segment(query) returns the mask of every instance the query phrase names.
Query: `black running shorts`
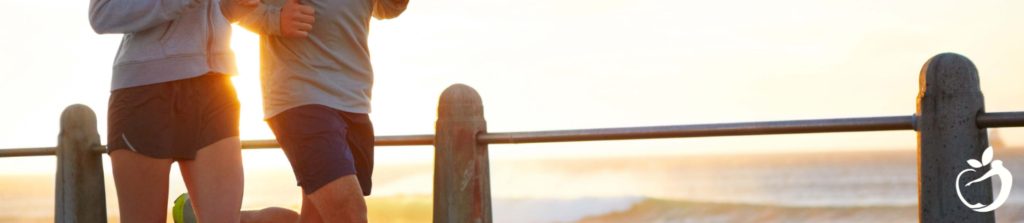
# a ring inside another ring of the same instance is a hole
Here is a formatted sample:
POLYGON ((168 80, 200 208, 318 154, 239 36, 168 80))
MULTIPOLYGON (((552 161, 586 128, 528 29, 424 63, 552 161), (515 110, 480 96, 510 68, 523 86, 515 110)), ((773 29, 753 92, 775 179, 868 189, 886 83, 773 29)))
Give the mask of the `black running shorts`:
POLYGON ((239 119, 240 105, 229 75, 208 74, 193 78, 120 89, 113 91, 109 99, 108 110, 108 124, 107 149, 108 153, 121 149, 127 149, 152 158, 193 160, 198 150, 226 138, 239 135, 239 119))

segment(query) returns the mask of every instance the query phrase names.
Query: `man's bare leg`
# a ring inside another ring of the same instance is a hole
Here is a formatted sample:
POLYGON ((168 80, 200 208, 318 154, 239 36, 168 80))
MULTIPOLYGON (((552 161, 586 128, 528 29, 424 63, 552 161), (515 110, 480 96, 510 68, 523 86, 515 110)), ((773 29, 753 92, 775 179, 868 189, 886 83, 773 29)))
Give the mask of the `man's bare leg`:
POLYGON ((296 212, 289 209, 276 207, 263 208, 265 209, 244 211, 241 212, 241 223, 291 223, 299 221, 299 213, 296 212))
MULTIPOLYGON (((311 223, 321 223, 325 222, 316 205, 314 205, 309 195, 303 194, 303 201, 301 207, 301 215, 289 209, 277 207, 271 207, 253 211, 242 211, 242 223, 271 223, 288 222, 311 223)), ((365 201, 362 201, 361 189, 360 187, 359 197, 362 202, 363 210, 363 214, 365 217, 365 201)), ((353 174, 345 177, 351 177, 355 179, 353 174)), ((328 186, 326 186, 317 191, 321 191, 328 186)), ((355 184, 358 188, 358 183, 355 184)), ((338 181, 336 179, 333 183, 338 181)))
POLYGON ((299 223, 321 223, 325 222, 323 218, 316 207, 311 200, 308 195, 303 194, 302 213, 299 219, 299 223))
MULTIPOLYGON (((306 196, 313 204, 325 222, 333 223, 346 222, 363 223, 367 222, 367 209, 363 194, 356 175, 352 174, 334 180, 310 194, 306 196)), ((307 210, 304 207, 303 211, 307 210)), ((304 217, 307 214, 303 213, 304 217)))
POLYGON ((179 161, 182 176, 188 190, 194 211, 199 222, 215 222, 236 223, 240 221, 239 217, 244 186, 244 179, 239 137, 235 136, 223 139, 199 150, 194 160, 187 160, 179 161))
POLYGON ((109 154, 115 182, 117 196, 119 204, 121 222, 165 222, 167 218, 168 181, 172 159, 155 159, 124 149, 114 151, 109 154))
POLYGON ((277 207, 272 207, 251 211, 242 211, 242 223, 289 223, 293 222, 308 223, 322 223, 323 221, 319 213, 316 208, 303 192, 303 201, 301 205, 301 215, 298 213, 289 209, 277 207))

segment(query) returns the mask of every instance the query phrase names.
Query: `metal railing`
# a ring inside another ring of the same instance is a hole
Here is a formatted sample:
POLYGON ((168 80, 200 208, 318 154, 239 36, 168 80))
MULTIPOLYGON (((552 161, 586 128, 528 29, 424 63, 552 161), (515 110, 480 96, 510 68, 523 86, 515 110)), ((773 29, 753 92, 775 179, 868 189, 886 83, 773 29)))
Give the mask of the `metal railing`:
MULTIPOLYGON (((489 144, 508 144, 615 140, 655 139, 660 138, 677 138, 787 134, 881 131, 898 130, 914 130, 917 115, 895 116, 829 119, 795 120, 734 123, 657 126, 541 131, 484 133, 478 134, 478 143, 489 144)), ((977 118, 977 127, 982 128, 1009 127, 1024 126, 1024 112, 980 113, 977 118)), ((375 136, 375 146, 420 146, 433 145, 434 135, 430 134, 417 135, 375 136)), ((40 156, 55 155, 56 147, 25 148, 0 149, 0 157, 40 156)), ((266 139, 262 140, 241 140, 241 149, 268 149, 281 148, 275 139, 266 139)), ((96 152, 105 153, 105 146, 101 145, 91 148, 96 152)))
MULTIPOLYGON (((976 69, 970 60, 957 54, 945 53, 929 59, 922 69, 917 114, 899 116, 684 125, 546 131, 487 133, 481 98, 472 87, 459 84, 452 85, 441 94, 438 110, 438 119, 434 135, 376 136, 375 146, 433 145, 435 149, 434 196, 434 222, 491 222, 490 182, 487 144, 505 144, 641 139, 757 135, 908 130, 918 131, 918 166, 919 216, 922 223, 945 220, 994 222, 994 214, 975 212, 956 202, 943 202, 957 199, 953 185, 944 185, 956 174, 949 169, 963 169, 966 160, 980 156, 987 143, 985 128, 1024 126, 1024 112, 985 113, 976 69)), ((0 157, 58 155, 56 218, 58 222, 86 221, 93 222, 105 221, 103 178, 100 155, 104 150, 96 134, 94 113, 83 105, 72 105, 62 114, 60 139, 57 147, 6 149, 0 150, 0 157)), ((989 185, 964 190, 964 195, 982 202, 992 202, 992 191, 989 185)), ((241 144, 243 149, 279 148, 275 139, 265 140, 244 140, 241 144)))

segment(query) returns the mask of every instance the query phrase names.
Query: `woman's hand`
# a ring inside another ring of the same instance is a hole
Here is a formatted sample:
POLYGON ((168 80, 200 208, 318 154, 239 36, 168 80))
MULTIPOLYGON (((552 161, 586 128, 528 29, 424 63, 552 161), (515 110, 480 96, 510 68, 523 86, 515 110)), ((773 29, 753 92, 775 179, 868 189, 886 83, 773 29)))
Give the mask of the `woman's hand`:
POLYGON ((259 2, 259 0, 235 0, 237 2, 235 3, 242 6, 251 7, 258 6, 259 2))

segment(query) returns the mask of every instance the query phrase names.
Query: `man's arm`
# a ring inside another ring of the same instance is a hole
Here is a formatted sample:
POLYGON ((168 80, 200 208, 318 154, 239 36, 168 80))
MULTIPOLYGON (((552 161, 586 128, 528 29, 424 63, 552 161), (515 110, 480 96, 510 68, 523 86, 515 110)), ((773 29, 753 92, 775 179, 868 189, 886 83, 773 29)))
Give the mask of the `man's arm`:
POLYGON ((374 0, 373 2, 374 8, 372 14, 373 17, 379 20, 387 19, 391 19, 397 17, 404 12, 408 4, 409 0, 374 0))
POLYGON ((290 0, 281 7, 260 3, 253 7, 240 5, 235 1, 225 0, 221 0, 221 5, 222 11, 226 18, 232 23, 237 22, 239 26, 258 34, 263 35, 276 35, 290 37, 305 37, 308 31, 312 29, 312 24, 315 20, 313 16, 314 12, 313 8, 309 6, 301 5, 298 0, 290 0))
POLYGON ((89 15, 90 24, 96 33, 102 34, 109 33, 129 33, 144 30, 153 26, 176 19, 187 10, 207 2, 207 0, 151 0, 147 1, 127 0, 90 0, 89 15))

